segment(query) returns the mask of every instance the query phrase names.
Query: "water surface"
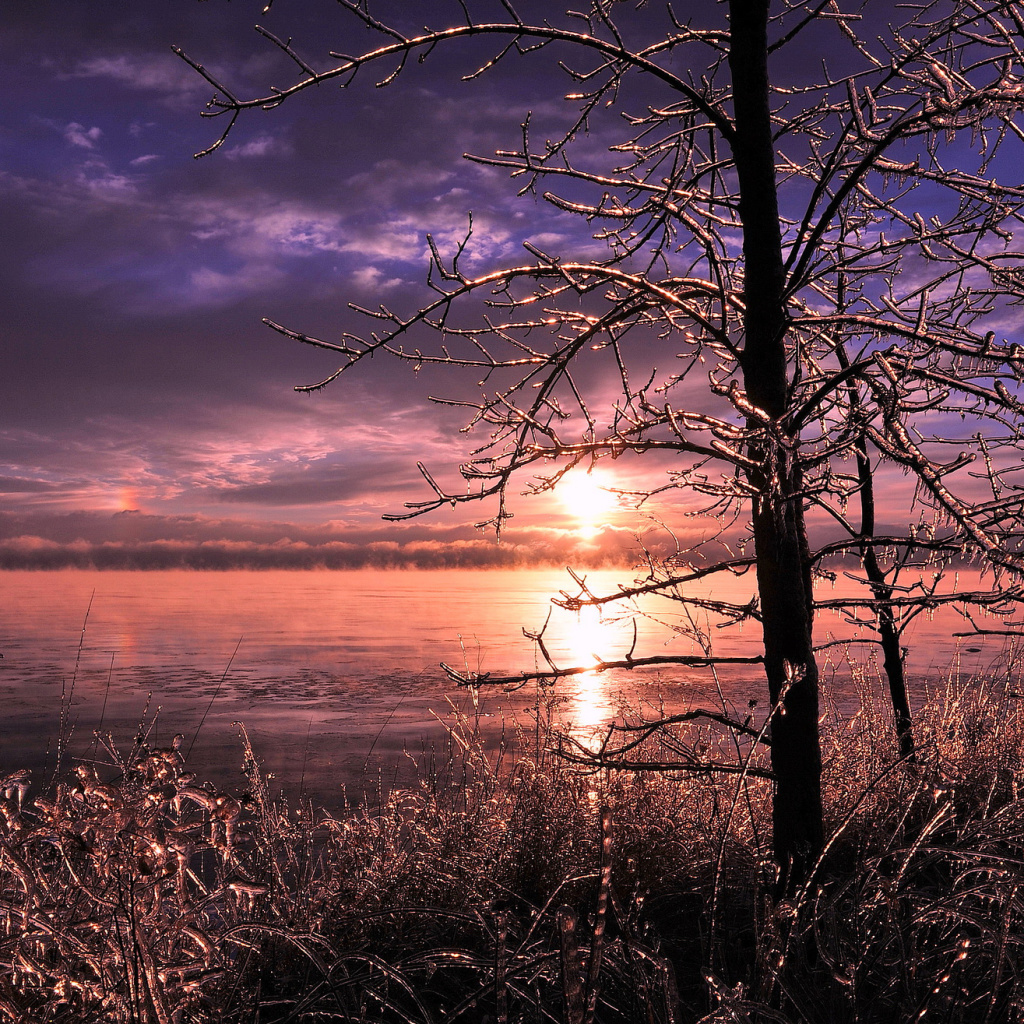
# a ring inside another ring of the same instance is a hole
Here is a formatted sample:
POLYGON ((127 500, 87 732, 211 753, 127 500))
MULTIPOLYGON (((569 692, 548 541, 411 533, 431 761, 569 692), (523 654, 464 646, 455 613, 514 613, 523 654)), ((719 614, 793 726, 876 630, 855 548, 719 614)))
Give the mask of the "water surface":
MULTIPOLYGON (((345 785, 350 793, 384 779, 408 778, 414 760, 445 751, 445 721, 457 707, 493 737, 516 726, 530 730, 541 702, 553 696, 555 716, 582 735, 613 719, 623 704, 673 711, 726 699, 744 710, 753 699, 763 703, 764 684, 755 665, 721 672, 665 667, 634 672, 592 673, 562 681, 553 691, 485 689, 478 698, 452 684, 438 666, 440 662, 495 674, 538 668, 537 646, 523 636, 523 628, 538 631, 551 613, 544 641, 558 664, 590 665, 595 657, 620 658, 635 644, 635 654, 701 653, 674 604, 646 601, 637 617, 553 609, 549 597, 574 587, 566 573, 552 570, 509 571, 109 572, 0 572, 0 691, 5 707, 0 726, 0 772, 30 766, 38 776, 53 762, 63 703, 70 739, 68 761, 94 753, 97 728, 125 745, 143 728, 157 745, 181 732, 196 771, 225 785, 240 782, 241 747, 234 721, 244 722, 259 756, 283 788, 331 804, 345 785)), ((964 622, 951 611, 918 619, 907 662, 916 683, 939 674, 958 656, 963 672, 981 670, 999 658, 999 641, 958 645, 951 636, 964 622)), ((720 654, 758 654, 756 624, 724 632, 705 619, 720 654)), ((848 709, 857 701, 837 647, 823 673, 833 701, 848 709)), ((829 612, 819 618, 817 640, 865 635, 854 625, 829 612)), ((634 579, 629 569, 589 573, 588 584, 599 594, 634 579)), ((715 589, 714 597, 745 602, 754 583, 751 577, 715 589)))

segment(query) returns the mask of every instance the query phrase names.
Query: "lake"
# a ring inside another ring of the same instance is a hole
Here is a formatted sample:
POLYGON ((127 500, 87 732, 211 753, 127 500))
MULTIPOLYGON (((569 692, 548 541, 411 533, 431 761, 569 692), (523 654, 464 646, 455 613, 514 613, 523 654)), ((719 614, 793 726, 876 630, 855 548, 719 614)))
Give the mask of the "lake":
MULTIPOLYGON (((449 682, 438 663, 497 673, 538 668, 536 647, 521 630, 538 630, 551 614, 544 640, 558 664, 590 665, 596 656, 621 659, 632 645, 636 620, 636 654, 699 654, 671 602, 645 601, 636 617, 552 608, 550 597, 576 588, 565 571, 548 570, 332 571, 0 572, 0 689, 5 707, 0 726, 0 773, 28 766, 39 779, 52 767, 64 696, 71 736, 67 760, 91 755, 97 728, 128 745, 144 721, 153 744, 166 744, 180 731, 196 772, 223 785, 240 785, 241 742, 234 722, 242 721, 265 768, 291 796, 301 790, 318 802, 337 803, 343 785, 351 796, 380 779, 386 785, 412 777, 412 759, 445 748, 445 721, 455 707, 472 716, 489 738, 534 724, 540 693, 533 683, 513 692, 484 687, 478 698, 449 682)), ((582 735, 612 720, 623 705, 655 712, 718 704, 719 692, 745 712, 749 700, 764 703, 764 682, 756 665, 723 670, 717 683, 708 671, 664 666, 632 672, 588 673, 562 681, 550 692, 555 719, 582 735)), ((959 647, 950 635, 964 624, 952 610, 917 619, 907 661, 917 697, 925 683, 944 673, 956 657, 963 673, 982 671, 1000 659, 999 637, 959 647)), ((822 674, 831 701, 845 711, 857 703, 840 648, 832 648, 822 674)), ((706 622, 721 654, 758 654, 756 624, 725 632, 706 622)), ((864 632, 831 612, 820 615, 816 639, 865 636, 864 632)), ((588 583, 599 594, 635 579, 632 570, 589 572, 588 583)), ((748 600, 753 576, 715 588, 716 599, 748 600)))

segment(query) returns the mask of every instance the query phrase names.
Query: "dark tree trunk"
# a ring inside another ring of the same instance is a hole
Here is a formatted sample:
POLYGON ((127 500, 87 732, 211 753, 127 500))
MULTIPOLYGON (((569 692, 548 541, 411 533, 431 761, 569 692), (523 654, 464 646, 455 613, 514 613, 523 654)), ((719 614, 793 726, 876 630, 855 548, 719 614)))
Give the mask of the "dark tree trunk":
POLYGON ((744 236, 744 349, 741 363, 747 399, 775 422, 751 453, 762 468, 749 476, 758 491, 752 510, 759 594, 763 619, 766 676, 772 705, 782 704, 772 723, 772 766, 776 777, 773 817, 774 854, 782 872, 782 886, 790 889, 804 878, 823 847, 817 670, 812 643, 813 608, 809 553, 803 512, 801 475, 797 457, 798 437, 787 434, 783 425, 789 382, 785 344, 786 320, 784 305, 785 274, 782 254, 767 68, 767 30, 769 0, 732 0, 730 63, 733 86, 735 127, 734 152, 740 188, 740 214, 744 236))

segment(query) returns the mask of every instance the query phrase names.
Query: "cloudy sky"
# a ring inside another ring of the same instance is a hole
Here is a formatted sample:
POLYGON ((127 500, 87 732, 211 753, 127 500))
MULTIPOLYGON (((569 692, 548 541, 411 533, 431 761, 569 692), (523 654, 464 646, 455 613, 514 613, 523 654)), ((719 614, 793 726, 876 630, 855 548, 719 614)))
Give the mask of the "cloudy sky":
POLYGON ((476 228, 471 259, 481 266, 516 258, 525 239, 547 248, 587 237, 570 219, 533 198, 518 198, 505 173, 467 163, 461 155, 515 144, 524 110, 551 104, 544 63, 519 64, 468 85, 458 80, 479 54, 470 48, 410 70, 398 88, 374 90, 370 76, 343 95, 334 87, 241 122, 221 151, 198 161, 192 155, 215 139, 218 127, 198 115, 213 90, 170 50, 176 44, 246 93, 294 81, 296 72, 252 27, 258 20, 313 57, 365 45, 366 35, 333 4, 279 1, 268 15, 252 0, 146 0, 114 5, 79 0, 7 4, 0 14, 0 70, 5 100, 0 116, 0 203, 5 242, 0 252, 4 385, 0 419, 0 551, 5 564, 117 563, 127 549, 138 564, 315 564, 329 550, 334 565, 411 560, 421 564, 555 560, 627 550, 642 519, 608 510, 582 516, 550 498, 516 498, 516 518, 500 548, 470 525, 485 512, 471 508, 398 526, 379 517, 429 493, 415 466, 420 459, 448 483, 472 444, 458 430, 464 417, 425 401, 442 384, 380 360, 316 396, 292 391, 336 369, 330 355, 288 341, 261 325, 262 316, 325 338, 362 327, 348 301, 415 309, 424 297, 428 230, 444 248, 462 236, 471 210, 476 228))
MULTIPOLYGON (((303 93, 273 111, 250 111, 215 154, 192 158, 216 139, 221 125, 199 115, 214 90, 171 50, 177 45, 242 96, 261 96, 300 77, 296 66, 252 27, 260 22, 321 69, 335 65, 327 51, 358 52, 378 42, 333 0, 259 0, 135 0, 130 4, 98 4, 91 0, 39 0, 0 7, 0 220, 4 231, 0 257, 4 390, 0 411, 0 565, 502 565, 535 562, 594 564, 633 557, 638 533, 651 545, 700 537, 667 492, 638 513, 610 507, 607 492, 565 485, 569 498, 516 494, 502 544, 471 525, 495 510, 464 506, 398 525, 380 519, 432 494, 416 468, 420 460, 453 492, 461 486, 457 467, 483 439, 462 433, 466 410, 428 403, 428 395, 473 398, 477 384, 375 358, 321 393, 297 394, 292 386, 316 383, 337 368, 336 357, 282 337, 261 324, 263 317, 325 340, 368 329, 349 302, 410 313, 426 302, 427 232, 450 254, 473 215, 474 235, 461 265, 470 272, 519 262, 525 242, 579 259, 599 251, 585 222, 517 189, 505 170, 468 162, 462 156, 519 147, 523 116, 530 110, 536 138, 567 124, 579 107, 563 101, 567 81, 549 52, 508 60, 470 83, 460 80, 494 53, 494 43, 466 41, 408 66, 394 87, 378 89, 367 72, 343 93, 333 83, 303 93)), ((402 28, 460 21, 457 0, 393 1, 402 28)), ((645 455, 641 466, 622 458, 601 482, 627 488, 664 482, 664 467, 645 455)), ((604 161, 623 124, 617 107, 576 141, 590 161, 604 161)), ((621 18, 668 18, 663 7, 622 5, 621 18)), ((703 23, 723 18, 724 6, 701 0, 703 23)), ((811 32, 799 45, 817 69, 820 56, 811 32)), ((619 96, 621 108, 643 111, 649 96, 619 96)), ((787 51, 784 72, 798 83, 802 66, 787 51)), ((545 0, 522 0, 521 9, 543 18, 545 0)), ((475 9, 504 13, 499 0, 476 0, 475 9)))

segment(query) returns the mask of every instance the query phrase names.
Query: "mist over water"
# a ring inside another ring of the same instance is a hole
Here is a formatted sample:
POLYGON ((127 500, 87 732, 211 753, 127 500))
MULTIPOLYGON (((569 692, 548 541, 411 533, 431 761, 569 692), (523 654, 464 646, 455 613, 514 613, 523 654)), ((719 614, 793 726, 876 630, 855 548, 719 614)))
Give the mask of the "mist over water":
MULTIPOLYGON (((445 754, 445 721, 456 707, 469 715, 493 743, 533 727, 540 703, 579 736, 601 728, 625 706, 654 713, 718 704, 722 696, 746 714, 750 700, 765 704, 764 684, 757 665, 722 669, 717 682, 709 671, 668 666, 634 671, 586 672, 543 691, 532 683, 513 692, 484 687, 477 698, 447 680, 438 663, 478 672, 509 673, 542 667, 535 645, 522 634, 546 626, 545 644, 560 667, 623 658, 636 641, 635 656, 701 653, 676 605, 662 600, 641 601, 635 617, 616 607, 572 613, 551 605, 550 597, 578 591, 568 573, 549 570, 510 571, 114 572, 0 572, 0 692, 5 706, 0 725, 0 773, 28 766, 41 783, 53 767, 63 693, 72 734, 66 761, 96 755, 95 730, 112 733, 117 744, 130 744, 142 724, 153 745, 165 745, 179 732, 197 775, 225 785, 242 785, 237 721, 244 722, 259 758, 290 796, 303 791, 319 803, 338 803, 343 785, 353 799, 366 789, 412 778, 415 760, 445 754)), ((918 617, 907 647, 912 699, 956 660, 962 675, 985 671, 1000 662, 1001 638, 952 639, 966 624, 953 610, 918 617)), ((827 703, 845 712, 857 705, 842 647, 822 653, 827 703)), ((718 655, 759 654, 757 623, 723 631, 706 618, 696 623, 710 634, 718 655)), ((869 632, 829 611, 819 617, 816 640, 869 637, 869 632)), ((587 583, 597 595, 634 580, 634 572, 624 569, 588 573, 587 583)), ((752 574, 713 591, 717 600, 748 601, 754 584, 752 574)), ((978 586, 977 576, 960 573, 959 589, 978 586)), ((870 645, 854 644, 853 656, 867 657, 870 645)))

